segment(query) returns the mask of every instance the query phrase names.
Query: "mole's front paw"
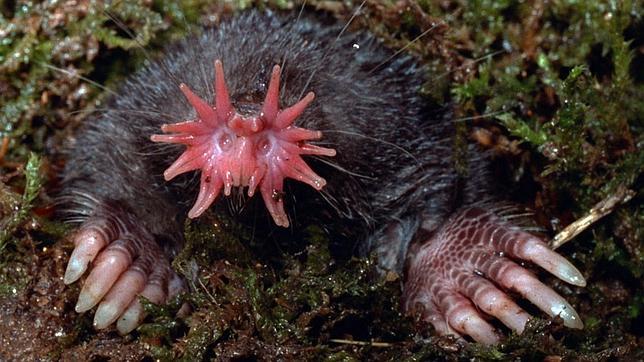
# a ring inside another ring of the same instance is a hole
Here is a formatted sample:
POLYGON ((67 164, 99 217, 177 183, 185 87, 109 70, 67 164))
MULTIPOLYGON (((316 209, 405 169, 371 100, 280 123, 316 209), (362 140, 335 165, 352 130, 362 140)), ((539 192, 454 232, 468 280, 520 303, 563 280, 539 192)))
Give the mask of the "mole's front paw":
POLYGON ((106 208, 84 222, 73 238, 75 248, 68 263, 64 278, 66 284, 73 283, 85 273, 91 262, 91 270, 82 287, 75 310, 80 313, 86 312, 98 304, 94 320, 95 329, 103 329, 117 321, 117 329, 124 334, 128 333, 139 325, 144 315, 138 296, 143 296, 152 302, 159 304, 179 293, 185 287, 182 279, 171 269, 168 258, 163 252, 152 236, 127 213, 106 208))
POLYGON ((521 333, 530 315, 515 303, 505 291, 510 290, 517 292, 549 315, 562 317, 565 325, 572 328, 583 328, 582 321, 570 304, 550 288, 542 283, 531 273, 512 260, 526 260, 538 265, 568 283, 579 286, 585 286, 585 280, 579 271, 563 257, 548 248, 546 244, 538 238, 521 230, 489 211, 481 208, 473 207, 462 210, 446 222, 429 241, 415 251, 408 259, 408 270, 405 285, 403 305, 408 314, 420 313, 424 320, 430 322, 440 334, 468 335, 478 342, 492 344, 499 341, 499 334, 487 321, 491 315, 513 330, 521 333))

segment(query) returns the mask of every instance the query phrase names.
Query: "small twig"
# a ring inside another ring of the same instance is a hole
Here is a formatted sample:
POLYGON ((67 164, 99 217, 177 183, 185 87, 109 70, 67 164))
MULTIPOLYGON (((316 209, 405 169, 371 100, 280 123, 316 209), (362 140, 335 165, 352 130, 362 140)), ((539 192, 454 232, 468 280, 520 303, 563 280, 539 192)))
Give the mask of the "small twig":
POLYGON ((570 224, 555 236, 550 242, 550 247, 554 250, 558 248, 576 236, 598 220, 612 212, 615 207, 628 201, 636 194, 633 190, 628 189, 621 185, 614 194, 610 195, 595 205, 587 214, 570 224))
POLYGON ((217 300, 210 292, 206 286, 201 279, 202 278, 197 277, 197 279, 200 285, 206 294, 210 299, 213 304, 215 304, 217 300))
POLYGON ((344 339, 330 339, 329 341, 334 343, 343 344, 355 345, 364 346, 369 346, 386 348, 395 346, 392 343, 380 342, 357 341, 344 339))
POLYGON ((9 143, 9 137, 4 137, 2 140, 0 147, 0 165, 2 165, 4 160, 5 155, 7 154, 9 143))

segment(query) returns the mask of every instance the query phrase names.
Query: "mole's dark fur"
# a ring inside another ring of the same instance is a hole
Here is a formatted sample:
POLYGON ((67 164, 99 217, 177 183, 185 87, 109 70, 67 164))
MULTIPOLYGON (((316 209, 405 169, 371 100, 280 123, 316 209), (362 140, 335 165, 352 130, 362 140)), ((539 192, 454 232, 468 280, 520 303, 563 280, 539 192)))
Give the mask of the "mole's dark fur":
MULTIPOLYGON (((434 107, 419 94, 422 83, 432 76, 410 56, 396 56, 369 33, 341 33, 341 25, 306 16, 300 19, 250 11, 200 35, 170 47, 162 59, 132 76, 106 104, 106 111, 88 120, 78 134, 65 169, 62 199, 72 220, 82 222, 64 278, 67 285, 76 281, 92 266, 74 307, 79 314, 97 306, 93 325, 100 330, 114 323, 121 333, 130 333, 146 316, 138 296, 143 296, 155 303, 164 303, 185 288, 185 283, 171 268, 170 261, 183 244, 183 225, 201 182, 194 171, 165 182, 163 172, 183 152, 184 146, 153 143, 150 136, 161 132, 161 125, 193 120, 197 116, 178 86, 183 83, 212 104, 215 60, 221 60, 227 87, 235 110, 244 115, 258 116, 267 93, 268 80, 282 68, 280 106, 292 106, 307 92, 314 91, 317 97, 296 120, 295 126, 324 133, 319 145, 337 150, 336 157, 307 158, 308 165, 328 182, 321 192, 300 182, 286 181, 284 199, 291 229, 277 227, 257 196, 247 201, 239 190, 228 198, 220 195, 212 210, 218 213, 228 213, 263 234, 291 241, 308 225, 320 225, 329 235, 335 255, 376 253, 381 268, 404 273, 402 310, 432 324, 438 333, 469 337, 489 345, 500 341, 498 330, 486 321, 491 315, 519 334, 532 316, 515 303, 506 291, 514 290, 552 317, 559 316, 569 328, 583 328, 582 320, 571 305, 514 260, 529 260, 572 285, 585 286, 584 276, 565 258, 552 251, 542 239, 516 224, 526 215, 492 200, 486 158, 475 152, 468 152, 469 177, 461 178, 453 166, 452 129, 448 107, 434 107)), ((177 127, 206 127, 212 110, 196 102, 205 120, 177 127)), ((262 193, 269 201, 280 185, 268 183, 262 193)), ((259 144, 236 154, 234 161, 263 148, 259 144)), ((242 133, 228 141, 248 145, 252 142, 242 133)), ((198 133, 191 140, 214 142, 211 134, 198 133)), ((221 164, 231 180, 230 154, 221 164)), ((295 153, 282 153, 280 162, 292 161, 295 153)), ((291 144, 291 149, 304 150, 309 146, 291 144)), ((221 96, 218 105, 228 109, 221 96)), ((218 148, 206 151, 210 158, 218 148)))
MULTIPOLYGON (((106 205, 126 211, 159 241, 171 245, 181 245, 183 223, 188 209, 196 197, 197 176, 184 176, 165 182, 161 173, 180 155, 182 147, 153 144, 149 135, 160 133, 160 125, 193 119, 195 114, 178 87, 182 81, 203 99, 213 102, 213 60, 222 59, 233 105, 240 110, 256 110, 261 106, 272 67, 283 63, 280 103, 284 106, 296 103, 306 91, 314 91, 317 97, 295 124, 299 126, 324 132, 321 144, 338 150, 335 158, 307 159, 312 168, 329 182, 321 193, 295 181, 287 181, 285 202, 293 229, 312 221, 322 226, 337 240, 349 242, 347 249, 359 242, 362 253, 377 249, 384 267, 400 270, 410 241, 422 226, 431 232, 461 203, 471 199, 452 165, 452 130, 445 109, 428 107, 429 102, 420 96, 420 88, 428 74, 411 56, 399 55, 386 62, 394 53, 369 33, 346 33, 336 40, 342 25, 306 16, 298 20, 269 13, 250 12, 237 17, 219 27, 171 46, 160 60, 131 77, 106 104, 106 111, 89 119, 78 133, 64 172, 64 193, 69 213, 82 218, 104 210, 106 205)), ((273 223, 259 201, 242 212, 263 222, 273 223)), ((231 207, 224 207, 226 198, 220 194, 215 210, 226 212, 231 207)))

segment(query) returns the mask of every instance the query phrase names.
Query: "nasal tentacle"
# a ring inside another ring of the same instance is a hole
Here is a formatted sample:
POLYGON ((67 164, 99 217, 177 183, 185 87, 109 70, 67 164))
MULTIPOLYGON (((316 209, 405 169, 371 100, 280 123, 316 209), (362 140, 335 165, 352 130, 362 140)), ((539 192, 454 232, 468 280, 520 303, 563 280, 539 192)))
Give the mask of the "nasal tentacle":
POLYGON ((196 170, 201 170, 201 183, 196 201, 188 215, 192 218, 199 216, 215 201, 220 192, 230 196, 233 187, 248 187, 248 195, 252 197, 259 188, 268 211, 277 225, 287 227, 289 223, 284 208, 283 180, 287 177, 307 184, 320 191, 327 182, 313 170, 301 156, 306 155, 334 157, 336 150, 314 145, 306 142, 321 139, 321 131, 294 126, 295 122, 306 110, 315 97, 312 91, 290 107, 280 110, 279 100, 281 67, 277 64, 273 67, 265 99, 259 113, 251 116, 245 116, 237 112, 232 104, 225 80, 222 61, 215 60, 215 87, 214 107, 195 94, 186 84, 180 84, 180 89, 197 114, 195 119, 173 124, 162 125, 161 130, 166 134, 150 136, 153 142, 181 144, 187 148, 164 172, 164 177, 168 181, 180 174, 196 170))

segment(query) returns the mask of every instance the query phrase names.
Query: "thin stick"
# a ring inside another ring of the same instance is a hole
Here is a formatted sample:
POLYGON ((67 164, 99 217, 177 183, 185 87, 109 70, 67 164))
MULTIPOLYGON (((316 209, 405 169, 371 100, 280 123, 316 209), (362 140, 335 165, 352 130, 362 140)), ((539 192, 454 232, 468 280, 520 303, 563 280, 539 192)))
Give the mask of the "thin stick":
POLYGON ((54 65, 43 62, 41 62, 41 66, 42 65, 52 70, 62 73, 71 77, 75 77, 84 81, 96 87, 113 95, 118 95, 114 91, 104 86, 99 83, 92 80, 79 74, 74 73, 65 69, 54 66, 54 65))
POLYGON ((587 214, 570 224, 555 236, 550 242, 550 247, 554 250, 558 248, 576 236, 597 221, 610 213, 619 205, 628 202, 636 193, 632 190, 628 189, 624 186, 620 186, 614 194, 610 195, 595 205, 587 214))
POLYGON ((371 74, 372 73, 388 62, 390 61, 403 52, 408 48, 427 34, 433 30, 439 25, 443 25, 443 23, 437 23, 432 26, 419 35, 397 51, 392 55, 390 57, 383 61, 368 72, 367 74, 371 74))
POLYGON ((4 137, 2 140, 0 148, 0 165, 2 165, 4 160, 4 158, 8 151, 9 143, 10 140, 9 137, 4 137))
POLYGON ((329 341, 334 343, 343 344, 366 346, 380 347, 384 348, 393 347, 394 345, 390 343, 382 342, 357 341, 344 339, 330 339, 329 341))

